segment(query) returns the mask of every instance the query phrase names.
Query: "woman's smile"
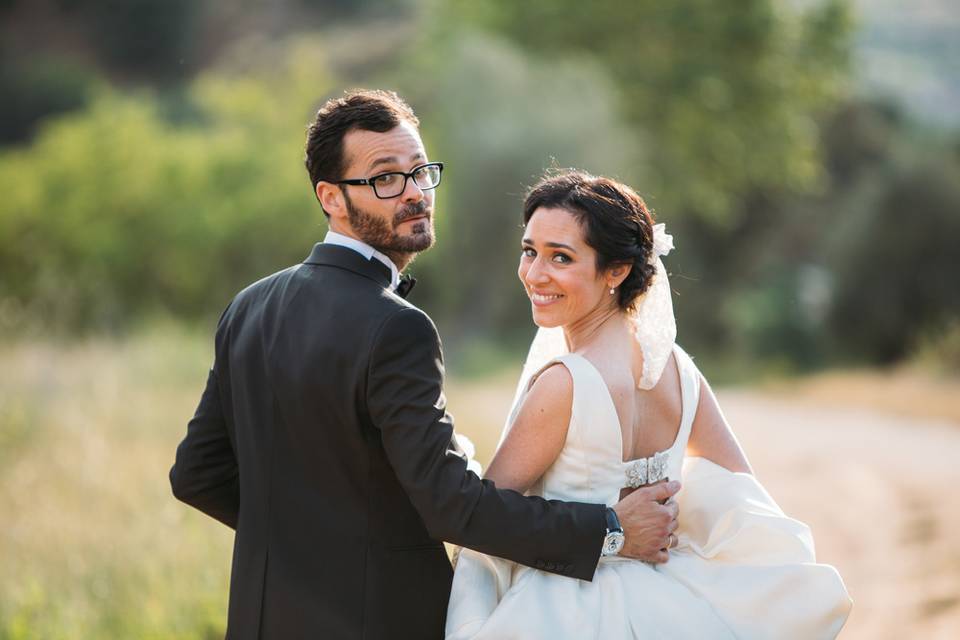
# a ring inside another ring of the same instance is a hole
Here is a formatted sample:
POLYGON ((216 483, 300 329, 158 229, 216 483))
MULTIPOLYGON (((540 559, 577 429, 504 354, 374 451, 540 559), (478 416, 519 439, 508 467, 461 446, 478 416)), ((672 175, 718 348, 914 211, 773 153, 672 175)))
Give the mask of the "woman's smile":
POLYGON ((528 295, 534 305, 540 307, 548 306, 560 300, 565 295, 561 294, 551 294, 532 291, 528 291, 528 295))

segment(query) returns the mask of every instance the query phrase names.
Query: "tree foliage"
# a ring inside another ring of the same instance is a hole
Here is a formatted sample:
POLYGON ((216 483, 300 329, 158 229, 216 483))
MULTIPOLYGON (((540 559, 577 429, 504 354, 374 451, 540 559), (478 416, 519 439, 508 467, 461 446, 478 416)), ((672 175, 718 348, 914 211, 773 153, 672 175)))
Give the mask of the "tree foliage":
MULTIPOLYGON (((695 351, 812 368, 841 356, 876 362, 895 361, 956 323, 960 305, 950 279, 959 265, 952 247, 960 206, 960 144, 922 131, 894 109, 844 95, 850 28, 844 2, 829 0, 798 9, 769 0, 728 5, 709 0, 679 0, 675 3, 547 0, 436 3, 429 0, 382 0, 361 10, 338 1, 288 0, 267 8, 277 32, 303 30, 327 17, 334 29, 297 38, 239 40, 197 78, 170 86, 159 72, 153 89, 116 89, 94 72, 76 74, 38 58, 30 74, 14 64, 3 66, 0 81, 18 94, 5 104, 15 145, 0 149, 0 328, 121 329, 159 312, 190 320, 216 315, 239 287, 301 259, 325 229, 302 166, 304 127, 323 98, 352 86, 395 88, 414 105, 430 156, 447 164, 437 206, 438 245, 412 265, 420 281, 414 300, 436 319, 449 348, 495 345, 513 350, 532 331, 527 303, 516 280, 522 195, 547 166, 575 166, 634 185, 675 235, 678 250, 668 258, 682 342, 695 351), (398 21, 363 23, 369 17, 396 16, 398 21)), ((178 3, 170 12, 172 22, 210 25, 208 13, 178 3)), ((106 0, 70 0, 63 10, 112 6, 106 0)), ((196 45, 188 40, 168 43, 182 53, 196 45)), ((131 59, 131 74, 147 67, 131 59)), ((155 7, 151 0, 129 6, 155 7)))
MULTIPOLYGON (((692 215, 730 226, 742 215, 742 200, 757 189, 808 190, 821 177, 815 115, 835 97, 845 76, 850 23, 844 3, 830 0, 799 13, 784 3, 759 0, 731 4, 716 0, 644 1, 626 3, 608 0, 587 3, 571 0, 492 1, 480 4, 462 0, 454 4, 466 19, 481 24, 551 60, 587 55, 599 61, 617 83, 620 109, 637 132, 636 142, 646 152, 645 184, 637 186, 669 212, 692 215)), ((566 90, 576 94, 581 88, 572 84, 566 90)))
POLYGON ((279 260, 294 262, 310 249, 301 238, 319 223, 319 212, 311 205, 309 184, 302 167, 303 132, 320 90, 325 92, 328 80, 309 63, 314 54, 301 48, 270 77, 206 75, 197 80, 182 99, 190 103, 195 122, 171 124, 152 93, 124 94, 104 89, 86 110, 47 122, 30 148, 9 150, 0 155, 0 188, 5 194, 0 210, 0 300, 4 301, 2 320, 9 325, 28 322, 63 328, 124 327, 149 313, 164 312, 184 317, 199 317, 225 305, 236 288, 275 269, 279 260))

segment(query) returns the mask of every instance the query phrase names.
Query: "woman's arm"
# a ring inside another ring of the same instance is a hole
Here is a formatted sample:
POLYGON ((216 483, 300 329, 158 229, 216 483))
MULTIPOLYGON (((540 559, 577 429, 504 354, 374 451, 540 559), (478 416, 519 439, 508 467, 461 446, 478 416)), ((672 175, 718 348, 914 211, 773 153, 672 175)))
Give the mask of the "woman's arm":
POLYGON ((498 488, 512 489, 522 493, 527 491, 556 460, 564 446, 572 412, 573 384, 572 378, 566 367, 558 363, 542 372, 533 383, 506 438, 497 451, 484 477, 495 482, 498 488))
POLYGON ((710 387, 701 373, 700 378, 700 396, 697 410, 687 448, 687 455, 703 457, 733 472, 753 473, 748 461, 728 424, 710 387))
MULTIPOLYGON (((525 497, 513 490, 497 490, 492 483, 466 471, 466 461, 453 443, 453 420, 445 410, 441 345, 435 327, 427 315, 415 307, 400 307, 386 319, 372 341, 366 388, 366 402, 371 422, 380 432, 383 449, 404 492, 420 516, 430 537, 555 573, 590 581, 594 574, 605 533, 603 505, 552 501, 537 497, 525 497)), ((634 555, 644 552, 642 546, 634 555)))

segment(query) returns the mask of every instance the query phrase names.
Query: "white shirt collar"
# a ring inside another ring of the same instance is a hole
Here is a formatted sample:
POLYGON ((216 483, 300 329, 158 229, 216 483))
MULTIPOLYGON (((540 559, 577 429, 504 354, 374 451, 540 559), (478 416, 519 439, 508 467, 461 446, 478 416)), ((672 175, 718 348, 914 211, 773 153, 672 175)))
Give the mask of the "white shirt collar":
POLYGON ((399 272, 396 266, 391 259, 364 242, 354 238, 328 230, 324 239, 323 243, 337 245, 349 248, 359 253, 368 260, 375 258, 384 264, 390 269, 391 277, 391 290, 395 290, 399 283, 399 272))

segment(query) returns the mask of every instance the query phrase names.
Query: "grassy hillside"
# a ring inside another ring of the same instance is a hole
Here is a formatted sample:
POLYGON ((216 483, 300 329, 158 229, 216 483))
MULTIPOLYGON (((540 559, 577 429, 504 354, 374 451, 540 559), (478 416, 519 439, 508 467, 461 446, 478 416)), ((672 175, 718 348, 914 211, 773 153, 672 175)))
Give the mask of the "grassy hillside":
MULTIPOLYGON (((69 344, 42 342, 0 345, 0 510, 4 523, 0 532, 0 640, 77 638, 196 639, 223 638, 233 534, 227 528, 173 499, 166 476, 202 388, 213 351, 208 338, 167 328, 125 341, 96 340, 69 344)), ((508 381, 451 386, 450 394, 461 426, 478 445, 478 456, 485 461, 492 452, 510 397, 508 381)))
MULTIPOLYGON (((201 390, 212 351, 209 338, 161 328, 127 340, 94 340, 61 345, 46 341, 0 344, 0 569, 0 640, 77 638, 196 639, 223 638, 232 540, 229 529, 172 499, 166 474, 201 390)), ((947 625, 955 631, 956 614, 914 613, 914 599, 955 598, 951 570, 946 564, 926 591, 891 580, 882 594, 875 593, 877 558, 888 551, 884 537, 873 538, 869 552, 862 551, 862 522, 872 519, 847 508, 861 498, 859 486, 869 486, 878 500, 894 494, 875 483, 901 475, 889 474, 883 451, 897 453, 905 444, 879 445, 895 435, 911 443, 912 429, 871 424, 851 412, 830 412, 829 404, 860 403, 875 410, 904 411, 931 406, 951 407, 958 381, 924 386, 924 397, 913 396, 919 386, 902 379, 908 372, 891 377, 868 373, 850 373, 791 383, 764 395, 746 391, 720 395, 763 481, 788 511, 813 525, 823 561, 837 563, 857 599, 862 592, 861 617, 849 637, 875 638, 891 602, 898 617, 919 615, 915 623, 947 625), (851 451, 869 447, 870 454, 856 458, 864 469, 838 469, 830 465, 845 458, 822 456, 822 439, 844 436, 851 451), (878 393, 919 400, 892 405, 877 402, 878 393), (804 426, 779 434, 771 429, 789 418, 804 426), (824 491, 850 494, 823 501, 824 491), (816 412, 805 418, 803 403, 816 412), (853 482, 849 476, 858 472, 864 479, 853 482), (810 467, 825 471, 807 477, 810 467)), ((489 461, 512 396, 514 371, 495 378, 449 381, 448 398, 459 429, 475 442, 479 461, 489 461)), ((940 474, 936 479, 904 477, 926 488, 938 482, 952 483, 949 457, 928 453, 923 453, 924 467, 940 474)), ((956 517, 949 501, 930 518, 956 517)), ((904 575, 914 570, 913 556, 901 556, 904 575)), ((876 511, 889 521, 892 507, 880 500, 876 511)), ((926 491, 908 490, 911 506, 926 491)), ((926 585, 933 569, 925 569, 918 583, 926 585)), ((956 450, 948 443, 937 451, 956 450)), ((954 429, 943 431, 955 439, 954 429)))
POLYGON ((204 342, 172 333, 157 333, 146 339, 120 343, 90 342, 75 345, 27 344, 0 347, 0 513, 4 513, 0 541, 0 638, 212 638, 223 637, 231 542, 228 529, 174 502, 166 478, 175 448, 204 380, 207 356, 204 342))

